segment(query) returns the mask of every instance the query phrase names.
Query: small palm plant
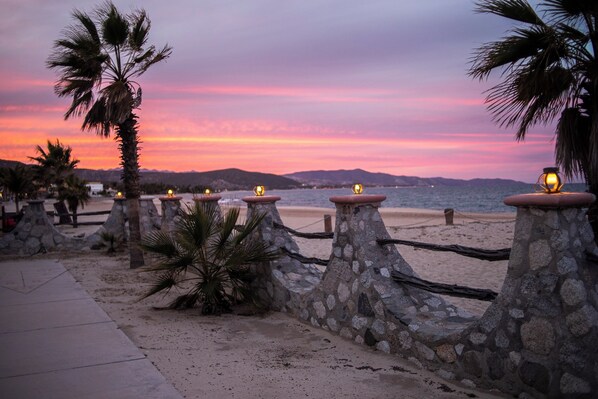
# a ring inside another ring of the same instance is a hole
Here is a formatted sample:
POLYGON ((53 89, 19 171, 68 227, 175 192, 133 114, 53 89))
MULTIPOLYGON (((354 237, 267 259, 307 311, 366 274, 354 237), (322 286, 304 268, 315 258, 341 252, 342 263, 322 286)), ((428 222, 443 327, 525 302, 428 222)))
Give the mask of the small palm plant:
POLYGON ((58 198, 61 201, 66 201, 68 205, 68 209, 72 212, 73 222, 73 227, 77 229, 78 225, 77 212, 79 207, 84 208, 85 204, 87 204, 90 199, 89 192, 85 180, 78 178, 76 175, 72 174, 65 178, 61 187, 59 187, 58 198))
POLYGON ((274 260, 278 255, 278 251, 269 249, 268 243, 256 239, 252 235, 262 220, 264 215, 253 215, 242 225, 237 225, 239 214, 239 208, 231 208, 223 218, 217 208, 197 203, 183 212, 173 231, 169 234, 161 231, 151 233, 142 241, 141 248, 158 256, 160 264, 151 270, 160 272, 156 282, 142 299, 160 292, 167 292, 174 287, 187 289, 187 293, 179 296, 171 302, 170 307, 175 309, 190 308, 200 304, 202 314, 218 314, 231 311, 231 305, 250 301, 255 302, 254 290, 250 286, 256 276, 251 271, 249 265, 274 260))

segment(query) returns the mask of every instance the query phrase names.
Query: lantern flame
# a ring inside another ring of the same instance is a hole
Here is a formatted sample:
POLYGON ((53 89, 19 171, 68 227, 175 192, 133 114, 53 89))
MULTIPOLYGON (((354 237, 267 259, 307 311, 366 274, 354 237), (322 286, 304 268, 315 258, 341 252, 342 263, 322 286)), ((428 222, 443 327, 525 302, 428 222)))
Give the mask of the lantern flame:
POLYGON ((359 183, 357 183, 352 186, 352 190, 354 194, 358 195, 363 193, 363 185, 359 183))
POLYGON ((548 167, 543 169, 543 173, 539 178, 537 183, 541 190, 543 192, 548 194, 559 193, 564 183, 558 173, 559 172, 558 168, 554 167, 548 167))
POLYGON ((264 196, 265 192, 265 188, 263 185, 259 185, 254 187, 254 194, 257 196, 264 196))

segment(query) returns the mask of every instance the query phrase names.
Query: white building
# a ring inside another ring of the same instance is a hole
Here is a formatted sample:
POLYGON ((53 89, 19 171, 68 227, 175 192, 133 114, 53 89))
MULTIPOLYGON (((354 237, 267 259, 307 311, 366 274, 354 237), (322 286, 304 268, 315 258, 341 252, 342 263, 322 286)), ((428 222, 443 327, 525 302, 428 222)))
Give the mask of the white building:
POLYGON ((97 196, 104 190, 103 185, 102 183, 98 182, 90 182, 86 184, 86 185, 91 196, 97 196))

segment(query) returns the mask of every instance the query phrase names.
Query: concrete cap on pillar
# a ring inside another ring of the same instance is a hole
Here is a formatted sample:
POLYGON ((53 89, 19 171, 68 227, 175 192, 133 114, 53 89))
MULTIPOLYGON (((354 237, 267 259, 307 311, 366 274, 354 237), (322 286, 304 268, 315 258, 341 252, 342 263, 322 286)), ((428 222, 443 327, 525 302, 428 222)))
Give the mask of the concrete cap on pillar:
POLYGON ((175 196, 173 197, 159 197, 159 200, 162 201, 179 201, 183 198, 179 196, 175 196))
POLYGON ((203 196, 198 196, 193 198, 194 201, 199 202, 203 202, 201 203, 208 202, 214 202, 219 201, 222 197, 219 195, 201 195, 203 196))
POLYGON ((524 207, 549 208, 577 208, 586 207, 592 204, 596 198, 593 194, 582 192, 562 192, 553 194, 537 193, 522 194, 510 196, 504 199, 504 203, 509 206, 524 207))
POLYGON ((386 195, 349 195, 347 196, 334 196, 329 198, 330 201, 336 204, 357 205, 361 204, 374 203, 380 203, 386 199, 386 195))
POLYGON ((281 197, 277 196, 246 196, 248 197, 243 197, 242 200, 247 203, 273 203, 281 199, 281 197))

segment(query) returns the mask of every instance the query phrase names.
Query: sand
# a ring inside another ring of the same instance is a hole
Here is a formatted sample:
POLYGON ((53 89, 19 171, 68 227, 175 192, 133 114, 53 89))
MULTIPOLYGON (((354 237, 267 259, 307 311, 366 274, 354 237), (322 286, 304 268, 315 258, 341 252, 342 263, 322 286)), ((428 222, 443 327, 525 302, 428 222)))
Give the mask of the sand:
MULTIPOLYGON (((152 283, 152 275, 142 270, 129 270, 126 253, 122 250, 113 257, 100 250, 85 254, 58 254, 44 255, 59 258, 80 283, 174 386, 187 398, 419 398, 504 397, 494 392, 471 389, 459 383, 446 381, 398 356, 384 354, 301 322, 285 314, 274 312, 250 316, 232 314, 215 317, 201 316, 196 309, 183 311, 155 310, 168 302, 168 298, 157 296, 142 300, 137 300, 152 283)), ((442 211, 380 208, 391 237, 434 243, 458 244, 484 248, 499 248, 510 247, 513 235, 515 214, 455 214, 454 226, 446 226, 442 211)), ((444 252, 436 252, 399 246, 399 251, 421 277, 431 280, 499 290, 505 277, 507 262, 487 262, 444 252)), ((286 207, 278 209, 285 225, 305 232, 324 231, 323 214, 334 215, 334 209, 286 207)), ((331 240, 296 239, 304 255, 327 258, 331 251, 331 240)), ((483 313, 488 303, 471 300, 451 300, 477 314, 483 313)), ((84 210, 91 211, 111 207, 112 200, 94 199, 84 210)), ((97 227, 85 226, 78 229, 59 227, 68 234, 91 234, 97 227)))

